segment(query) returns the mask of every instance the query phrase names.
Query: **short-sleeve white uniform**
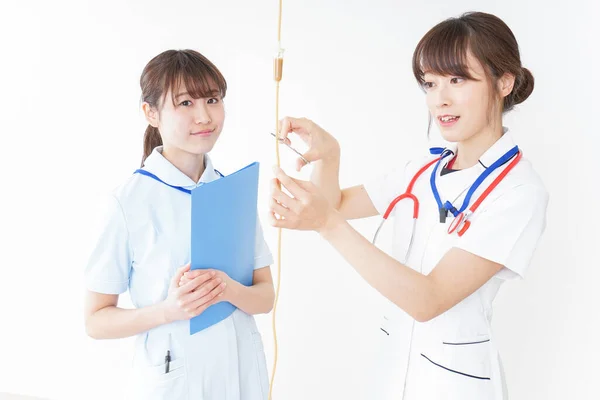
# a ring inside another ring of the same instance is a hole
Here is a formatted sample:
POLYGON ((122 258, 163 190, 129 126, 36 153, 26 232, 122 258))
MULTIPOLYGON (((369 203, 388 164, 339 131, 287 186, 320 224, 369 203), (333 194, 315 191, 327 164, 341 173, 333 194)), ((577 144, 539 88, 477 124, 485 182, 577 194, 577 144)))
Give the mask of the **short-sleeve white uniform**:
MULTIPOLYGON (((134 174, 108 196, 105 222, 85 270, 86 289, 105 294, 121 294, 129 289, 132 302, 138 308, 157 304, 166 298, 170 281, 177 269, 190 261, 191 213, 191 196, 141 174, 134 174)), ((265 400, 268 395, 268 379, 262 340, 253 317, 238 309, 224 321, 193 335, 189 336, 189 321, 180 321, 160 326, 139 335, 136 339, 131 398, 141 399, 180 400, 212 399, 235 400, 265 400), (171 371, 165 375, 165 356, 168 349, 171 355, 171 371)), ((209 182, 220 178, 209 157, 205 155, 205 170, 198 183, 194 182, 161 155, 162 147, 157 147, 146 160, 143 168, 170 185, 192 189, 204 182, 209 182)), ((271 266, 273 259, 257 222, 255 269, 271 266)))
MULTIPOLYGON (((417 181, 413 190, 420 201, 420 212, 413 243, 406 265, 426 275, 432 271, 448 250, 456 247, 503 265, 503 269, 473 294, 443 314, 425 323, 416 322, 408 314, 389 302, 381 332, 382 349, 375 388, 382 391, 375 398, 383 400, 389 399, 420 400, 426 399, 487 400, 505 400, 507 395, 505 381, 499 356, 491 329, 492 303, 502 283, 506 280, 523 277, 529 265, 538 242, 545 228, 548 194, 543 183, 528 160, 524 156, 482 203, 470 219, 472 225, 461 238, 456 233, 448 234, 448 228, 454 218, 451 214, 444 223, 440 223, 438 207, 430 185, 431 167, 417 181)), ((480 174, 516 144, 506 128, 503 136, 482 155, 479 163, 470 168, 441 175, 442 167, 438 168, 436 181, 442 202, 449 201, 456 206, 462 204, 468 190, 480 174)), ((418 170, 435 157, 429 156, 401 165, 398 169, 365 185, 368 194, 379 212, 383 214, 392 200, 405 191, 409 182, 418 170)), ((400 201, 393 212, 394 238, 392 254, 397 260, 404 260, 412 227, 412 201, 400 201)), ((494 171, 471 197, 473 203, 507 164, 494 171)), ((446 157, 444 165, 452 158, 446 157)))

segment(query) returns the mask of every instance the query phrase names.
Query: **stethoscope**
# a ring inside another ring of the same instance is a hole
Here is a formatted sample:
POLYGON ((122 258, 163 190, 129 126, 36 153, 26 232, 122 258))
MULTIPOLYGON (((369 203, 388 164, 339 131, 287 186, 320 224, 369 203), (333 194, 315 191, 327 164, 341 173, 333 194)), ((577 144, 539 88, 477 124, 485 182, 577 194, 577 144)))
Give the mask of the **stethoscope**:
MULTIPOLYGON (((192 191, 183 187, 179 186, 172 185, 165 182, 158 177, 154 174, 146 170, 142 169, 138 169, 134 171, 134 174, 138 174, 146 176, 155 180, 167 186, 187 194, 191 195, 192 191)), ((221 178, 225 177, 222 173, 215 169, 214 170, 218 175, 221 178)), ((203 185, 205 183, 201 181, 198 185, 198 187, 203 185)))
POLYGON ((522 153, 516 145, 483 171, 470 187, 459 210, 449 201, 442 203, 436 182, 437 171, 441 163, 446 157, 455 154, 450 149, 433 148, 429 151, 433 154, 441 154, 440 156, 427 163, 417 171, 411 180, 405 192, 394 199, 387 208, 371 242, 375 244, 379 233, 385 222, 398 203, 405 199, 411 199, 413 203, 413 220, 411 234, 408 249, 403 261, 408 260, 413 243, 417 220, 419 216, 419 200, 412 192, 415 184, 419 177, 435 164, 430 179, 431 190, 438 206, 440 219, 440 223, 445 223, 449 211, 455 217, 448 229, 448 235, 457 232, 458 236, 462 236, 471 226, 470 217, 478 208, 483 201, 498 185, 522 158, 522 153), (490 174, 512 158, 514 158, 508 165, 494 180, 488 187, 467 210, 472 197, 477 189, 490 174))

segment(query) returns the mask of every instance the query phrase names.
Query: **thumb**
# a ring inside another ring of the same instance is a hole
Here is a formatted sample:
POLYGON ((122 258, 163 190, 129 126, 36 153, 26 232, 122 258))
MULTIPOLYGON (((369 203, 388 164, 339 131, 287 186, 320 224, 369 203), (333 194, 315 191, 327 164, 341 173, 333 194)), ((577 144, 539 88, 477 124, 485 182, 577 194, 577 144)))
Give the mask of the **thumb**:
POLYGON ((300 172, 303 167, 307 165, 302 158, 298 157, 296 160, 296 171, 299 172, 300 172))
MULTIPOLYGON (((318 151, 312 148, 309 148, 303 155, 302 153, 302 157, 310 163, 319 160, 319 156, 318 151)), ((296 161, 296 170, 299 172, 304 166, 308 165, 302 158, 298 157, 296 161)))
POLYGON ((190 270, 191 266, 191 264, 189 263, 179 268, 178 269, 172 279, 170 285, 171 289, 175 289, 179 286, 179 282, 185 273, 190 270))

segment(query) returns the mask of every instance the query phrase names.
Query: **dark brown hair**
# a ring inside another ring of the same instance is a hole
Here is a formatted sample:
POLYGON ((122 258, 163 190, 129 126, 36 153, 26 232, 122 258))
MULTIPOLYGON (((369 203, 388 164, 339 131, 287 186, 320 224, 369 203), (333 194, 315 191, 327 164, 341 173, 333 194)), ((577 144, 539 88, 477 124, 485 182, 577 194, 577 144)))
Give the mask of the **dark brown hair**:
POLYGON ((450 18, 434 26, 419 42, 413 54, 413 73, 419 84, 424 85, 424 72, 430 72, 441 75, 474 79, 469 72, 467 66, 467 55, 469 51, 482 65, 495 90, 497 80, 506 73, 512 74, 515 78, 512 92, 503 99, 502 112, 508 112, 516 105, 526 100, 532 92, 534 87, 534 79, 530 71, 522 66, 518 44, 512 31, 502 20, 493 15, 480 12, 468 12, 457 18, 450 18))
MULTIPOLYGON (((169 89, 173 90, 171 99, 174 105, 177 88, 184 87, 192 98, 206 98, 216 96, 225 97, 227 86, 226 80, 216 66, 200 53, 193 50, 168 50, 156 56, 145 66, 140 79, 140 85, 142 93, 142 102, 146 102, 153 108, 160 110, 163 104, 169 89)), ((158 128, 148 125, 144 135, 143 148, 142 166, 155 147, 162 145, 162 140, 158 128)))

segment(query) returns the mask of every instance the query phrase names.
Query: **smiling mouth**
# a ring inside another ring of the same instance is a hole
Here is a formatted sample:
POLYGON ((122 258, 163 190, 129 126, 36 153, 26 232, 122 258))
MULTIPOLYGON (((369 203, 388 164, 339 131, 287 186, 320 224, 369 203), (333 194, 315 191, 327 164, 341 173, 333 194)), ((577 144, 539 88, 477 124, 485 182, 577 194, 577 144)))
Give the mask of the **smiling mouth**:
POLYGON ((460 118, 459 116, 446 115, 438 117, 438 120, 443 123, 455 122, 456 121, 460 118))
POLYGON ((213 133, 215 129, 210 129, 212 130, 204 130, 197 132, 190 133, 192 134, 190 135, 197 136, 207 136, 213 133))

